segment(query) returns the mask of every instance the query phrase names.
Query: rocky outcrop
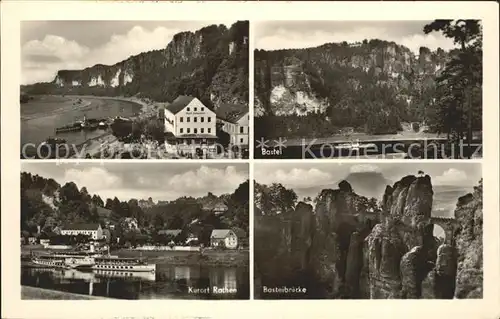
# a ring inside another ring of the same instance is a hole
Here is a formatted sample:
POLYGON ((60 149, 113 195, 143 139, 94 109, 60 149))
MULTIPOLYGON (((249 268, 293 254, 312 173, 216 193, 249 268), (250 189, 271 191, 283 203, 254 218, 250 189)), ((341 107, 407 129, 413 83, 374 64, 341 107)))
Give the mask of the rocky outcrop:
POLYGON ((206 104, 216 106, 221 103, 229 103, 248 104, 248 21, 238 21, 228 29, 223 25, 213 25, 205 27, 195 32, 182 32, 175 35, 170 43, 166 44, 164 49, 142 53, 112 65, 104 65, 100 64, 80 70, 60 70, 50 86, 43 86, 43 92, 39 92, 42 88, 38 84, 22 88, 30 93, 75 94, 88 94, 113 96, 118 95, 133 95, 138 94, 159 101, 172 101, 179 95, 192 95, 197 97, 206 104))
POLYGON ((455 238, 458 261, 457 268, 455 298, 482 298, 483 294, 483 202, 482 198, 483 194, 482 185, 482 180, 477 188, 476 186, 474 193, 460 198, 459 202, 455 211, 455 216, 460 226, 455 238))
POLYGON ((398 89, 400 99, 405 104, 418 105, 423 102, 424 91, 434 89, 434 80, 444 66, 449 54, 441 50, 431 51, 423 46, 417 55, 404 46, 391 42, 376 40, 364 41, 360 43, 330 43, 312 48, 269 51, 255 50, 255 115, 270 115, 305 114, 309 112, 324 112, 329 107, 344 108, 343 102, 335 98, 346 93, 352 96, 366 89, 367 85, 374 83, 379 86, 386 86, 398 89), (336 97, 329 95, 334 88, 336 97))
POLYGON ((337 190, 328 189, 321 191, 317 198, 314 213, 311 205, 299 203, 294 211, 271 216, 257 216, 255 222, 256 264, 262 275, 262 282, 269 280, 288 285, 299 282, 307 285, 311 292, 308 297, 329 298, 406 299, 421 299, 481 298, 482 291, 482 186, 477 187, 475 193, 459 198, 454 220, 432 217, 433 187, 428 175, 422 177, 406 176, 392 186, 387 186, 380 208, 374 207, 371 201, 354 193, 350 184, 345 181, 340 182, 337 190), (448 238, 442 243, 433 236, 434 223, 445 226, 448 238))
POLYGON ((363 239, 378 220, 378 215, 367 199, 354 193, 348 182, 342 180, 339 184, 339 189, 331 189, 323 190, 316 199, 316 207, 313 213, 313 207, 304 203, 299 203, 293 211, 277 215, 255 217, 255 237, 256 249, 259 253, 255 255, 255 260, 261 273, 259 280, 263 282, 284 283, 296 282, 307 286, 311 293, 308 297, 317 296, 326 296, 330 298, 354 298, 360 295, 358 291, 363 254, 363 239), (280 264, 279 271, 275 266, 280 264))

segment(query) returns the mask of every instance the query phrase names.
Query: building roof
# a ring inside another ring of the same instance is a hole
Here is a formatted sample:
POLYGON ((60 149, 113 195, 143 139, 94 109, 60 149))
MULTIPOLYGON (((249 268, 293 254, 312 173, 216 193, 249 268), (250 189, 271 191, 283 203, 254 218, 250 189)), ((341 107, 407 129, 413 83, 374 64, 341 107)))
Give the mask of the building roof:
POLYGON ((232 230, 228 229, 214 229, 211 234, 211 238, 223 238, 227 237, 232 230))
POLYGON ((176 114, 186 107, 194 99, 196 98, 191 96, 180 95, 171 103, 165 107, 165 108, 171 112, 171 113, 176 114))
POLYGON ((210 211, 211 211, 218 210, 216 211, 224 210, 224 211, 228 209, 227 205, 221 201, 216 199, 203 204, 203 210, 210 211))
POLYGON ((247 237, 247 236, 246 232, 242 229, 237 227, 235 227, 231 229, 236 235, 239 238, 243 238, 247 237))
POLYGON ((223 120, 228 122, 235 123, 239 120, 246 114, 249 112, 249 108, 245 105, 239 104, 220 104, 216 110, 215 111, 217 117, 223 120))
POLYGON ((99 224, 89 223, 80 223, 78 224, 72 224, 62 227, 62 230, 96 230, 98 229, 100 225, 99 224))
POLYGON ((182 231, 183 230, 177 229, 173 230, 162 230, 158 231, 158 234, 167 235, 171 235, 175 237, 175 236, 179 235, 182 231))

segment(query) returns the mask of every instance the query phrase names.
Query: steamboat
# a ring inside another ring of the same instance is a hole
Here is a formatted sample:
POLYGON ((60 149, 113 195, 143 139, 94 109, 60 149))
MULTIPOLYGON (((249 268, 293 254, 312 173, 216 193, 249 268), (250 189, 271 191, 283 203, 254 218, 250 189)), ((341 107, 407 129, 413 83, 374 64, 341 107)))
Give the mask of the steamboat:
POLYGON ((95 263, 92 267, 93 270, 119 271, 134 272, 150 272, 152 273, 156 271, 156 264, 149 263, 143 258, 123 258, 115 256, 105 256, 101 257, 95 257, 95 263))

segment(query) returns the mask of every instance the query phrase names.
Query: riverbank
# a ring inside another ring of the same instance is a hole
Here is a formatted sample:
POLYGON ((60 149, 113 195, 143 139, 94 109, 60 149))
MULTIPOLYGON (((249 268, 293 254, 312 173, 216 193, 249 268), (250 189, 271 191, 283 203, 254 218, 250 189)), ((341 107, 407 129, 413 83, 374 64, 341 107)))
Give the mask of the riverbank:
POLYGON ((94 296, 86 295, 64 292, 35 287, 25 286, 21 286, 21 299, 28 300, 81 300, 106 300, 111 298, 100 297, 94 296))
POLYGON ((249 263, 249 252, 247 249, 243 250, 203 250, 202 253, 198 252, 182 251, 142 251, 126 249, 122 249, 110 252, 121 257, 146 257, 151 262, 160 264, 179 265, 183 265, 187 266, 194 265, 210 266, 233 267, 248 267, 249 263))

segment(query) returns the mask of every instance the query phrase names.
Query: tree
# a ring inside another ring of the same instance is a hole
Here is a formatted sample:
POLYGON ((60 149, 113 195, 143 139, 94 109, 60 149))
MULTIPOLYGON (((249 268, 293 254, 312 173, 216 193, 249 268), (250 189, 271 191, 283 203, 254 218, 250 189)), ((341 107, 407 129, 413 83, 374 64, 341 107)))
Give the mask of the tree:
POLYGON ((442 74, 437 80, 439 94, 437 100, 439 109, 436 115, 436 125, 439 130, 444 130, 452 139, 453 144, 462 140, 466 131, 470 155, 473 127, 481 127, 482 101, 481 95, 482 79, 482 26, 479 20, 436 20, 424 26, 424 32, 427 34, 435 31, 443 33, 446 37, 450 38, 461 48, 455 51, 452 58, 446 65, 442 74))

